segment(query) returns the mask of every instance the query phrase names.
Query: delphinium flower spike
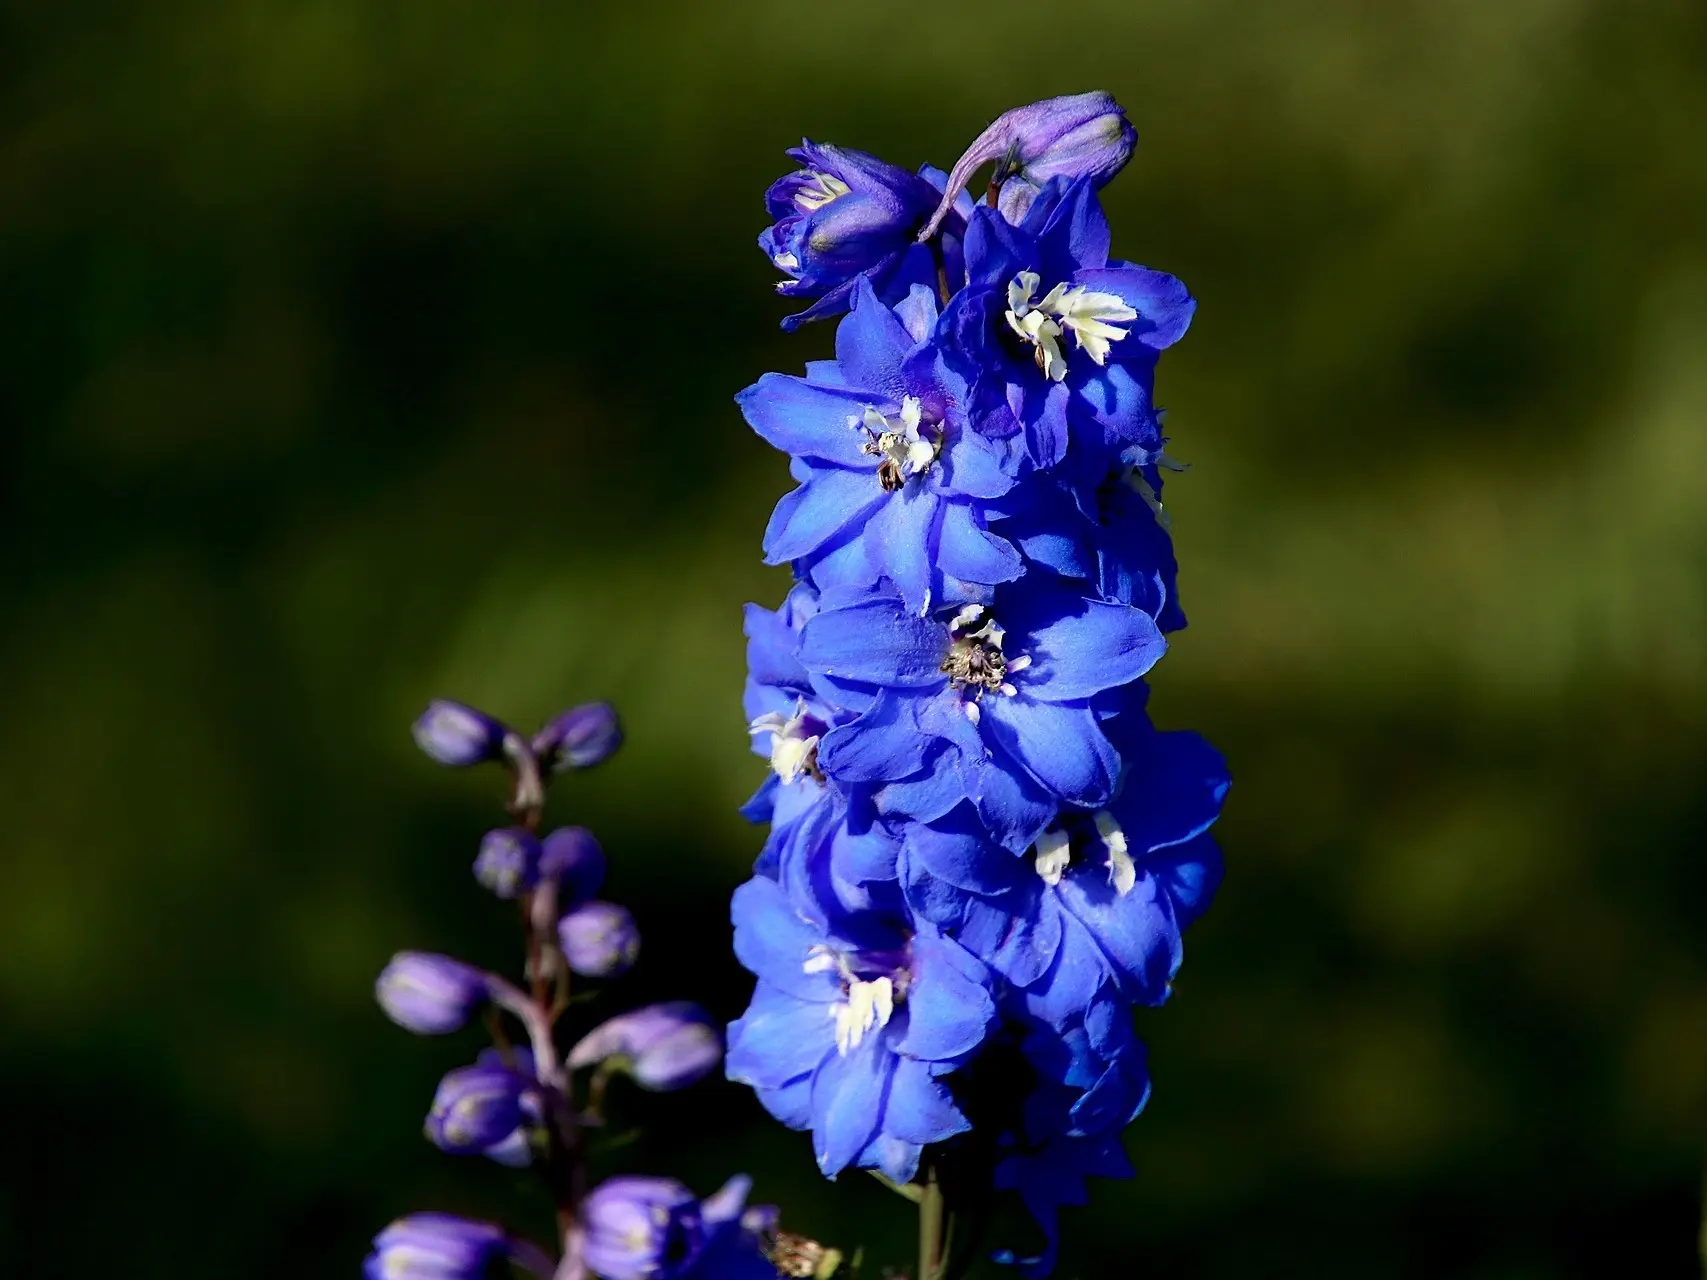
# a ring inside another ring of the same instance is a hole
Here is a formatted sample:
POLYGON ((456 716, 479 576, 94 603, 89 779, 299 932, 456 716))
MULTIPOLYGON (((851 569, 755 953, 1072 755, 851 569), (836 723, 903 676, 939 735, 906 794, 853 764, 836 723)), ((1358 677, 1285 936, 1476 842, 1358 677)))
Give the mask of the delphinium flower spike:
POLYGON ((1160 489, 1170 461, 1153 392, 1159 355, 1186 333, 1196 304, 1175 277, 1116 257, 1097 193, 1132 157, 1137 133, 1110 94, 1090 91, 1015 108, 991 123, 947 173, 927 165, 916 174, 854 151, 809 143, 791 154, 803 167, 772 187, 763 250, 789 277, 780 292, 816 300, 783 326, 837 316, 833 360, 809 361, 801 375, 766 374, 736 398, 749 425, 788 458, 797 487, 779 502, 763 540, 767 562, 789 565, 796 581, 779 610, 747 606, 751 743, 771 771, 744 813, 771 828, 753 876, 733 897, 736 955, 757 979, 750 1009, 730 1027, 726 1069, 788 1127, 809 1131, 822 1172, 869 1168, 920 1205, 921 1248, 913 1280, 954 1280, 981 1251, 965 1229, 947 1246, 953 1216, 1014 1192, 1041 1229, 1030 1246, 1004 1240, 982 1251, 1041 1276, 1055 1264, 1059 1207, 1084 1202, 1085 1178, 1129 1175, 1118 1137, 1148 1099, 1151 1081, 1132 1010, 1166 1000, 1183 954, 1182 933, 1213 898, 1222 864, 1209 833, 1229 784, 1221 757, 1195 734, 1158 731, 1147 718, 1145 679, 1184 620, 1160 489))
POLYGON ((608 757, 622 741, 616 715, 606 703, 572 708, 528 738, 464 703, 435 701, 415 725, 416 741, 433 760, 453 768, 500 761, 510 770, 509 824, 486 833, 474 861, 475 880, 498 897, 519 902, 526 944, 520 984, 452 957, 402 951, 376 981, 376 998, 391 1020, 420 1035, 453 1035, 484 1009, 495 1043, 442 1077, 423 1124, 427 1139, 447 1154, 482 1157, 539 1173, 557 1209, 549 1247, 500 1226, 434 1212, 401 1217, 376 1236, 364 1270, 370 1280, 486 1280, 501 1263, 545 1280, 772 1280, 776 1211, 745 1205, 748 1182, 739 1177, 705 1200, 670 1179, 617 1175, 595 1186, 591 1137, 605 1121, 606 1085, 619 1074, 654 1092, 686 1087, 704 1078, 722 1060, 723 1042, 707 1013, 688 1002, 652 1006, 609 1019, 582 1035, 568 1056, 559 1049, 560 1022, 570 1009, 573 978, 615 979, 637 960, 640 936, 632 915, 621 905, 595 898, 605 879, 605 858, 595 839, 581 827, 562 827, 540 837, 547 788, 556 774, 590 767, 608 757), (504 1028, 506 1015, 520 1031, 520 1043, 504 1028))

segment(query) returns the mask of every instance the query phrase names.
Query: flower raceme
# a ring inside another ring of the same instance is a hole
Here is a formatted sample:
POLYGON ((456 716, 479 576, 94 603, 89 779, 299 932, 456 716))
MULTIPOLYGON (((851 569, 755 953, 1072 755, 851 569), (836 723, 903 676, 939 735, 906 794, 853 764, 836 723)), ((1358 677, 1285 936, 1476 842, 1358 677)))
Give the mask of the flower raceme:
POLYGON ((788 1127, 809 1131, 823 1173, 865 1166, 901 1184, 974 1150, 1003 1152, 981 1175, 988 1190, 1015 1192, 1045 1232, 1044 1249, 998 1248, 996 1256, 1041 1276, 1055 1261, 1059 1207, 1084 1201, 1084 1176, 1126 1176, 1118 1135, 1149 1097, 1150 1077, 1130 1012, 1165 1000, 1183 956, 1182 931, 1209 905, 1222 871, 1210 834, 1228 784, 1221 757, 1193 734, 1160 732, 1148 721, 1145 680, 1184 621, 1161 485, 1170 461, 1154 388, 1159 356, 1186 333, 1196 304, 1174 276, 1117 257, 1097 193, 1131 158, 1137 133, 1109 94, 1092 91, 1020 107, 997 118, 946 175, 928 165, 914 173, 847 149, 808 144, 792 154, 803 167, 771 188, 765 254, 790 276, 780 291, 815 302, 784 325, 835 316, 834 358, 762 377, 736 397, 751 429, 788 458, 795 487, 779 501, 763 537, 766 561, 791 568, 796 583, 778 610, 748 606, 746 711, 753 748, 769 768, 745 813, 771 832, 732 909, 737 956, 756 978, 751 1006, 729 1029, 726 1069, 788 1127), (973 176, 990 165, 988 202, 974 203, 973 176))

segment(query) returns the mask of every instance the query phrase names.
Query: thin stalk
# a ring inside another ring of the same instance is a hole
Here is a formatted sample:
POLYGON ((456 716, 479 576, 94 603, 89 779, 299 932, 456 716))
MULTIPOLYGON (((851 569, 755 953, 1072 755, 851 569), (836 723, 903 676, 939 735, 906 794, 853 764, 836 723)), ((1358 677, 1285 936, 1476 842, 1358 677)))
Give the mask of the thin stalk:
POLYGON ((946 1212, 941 1185, 935 1167, 928 1167, 919 1202, 919 1255, 918 1280, 939 1280, 942 1269, 946 1212))

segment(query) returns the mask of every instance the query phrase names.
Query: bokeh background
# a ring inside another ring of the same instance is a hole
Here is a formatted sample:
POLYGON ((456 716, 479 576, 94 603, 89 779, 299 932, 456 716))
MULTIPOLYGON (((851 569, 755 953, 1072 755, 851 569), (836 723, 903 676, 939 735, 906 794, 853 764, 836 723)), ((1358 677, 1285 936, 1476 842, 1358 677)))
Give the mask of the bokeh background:
MULTIPOLYGON (((741 602, 781 597, 757 543, 786 466, 743 427, 729 397, 759 374, 827 353, 827 327, 785 340, 761 254, 761 193, 800 134, 944 166, 1006 106, 1092 86, 1114 90, 1144 135, 1134 163, 1107 193, 1119 253, 1181 274, 1201 300, 1197 324, 1161 367, 1174 451, 1195 466, 1169 489, 1190 626, 1156 672, 1156 717, 1220 743, 1237 777, 1222 829, 1230 871, 1217 908, 1195 929, 1175 1003, 1143 1016, 1158 1088, 1130 1143, 1141 1174, 1069 1217, 1066 1277, 1692 1275, 1707 1131, 1707 799, 1707 10, 1696 0, 1084 0, 1070 4, 840 0, 611 5, 363 0, 85 2, 0 7, 0 524, 5 536, 0 654, 0 1077, 5 1082, 0 1271, 8 1277, 352 1276, 373 1229, 414 1206, 497 1212, 515 1202, 512 1174, 432 1153, 417 1130, 437 1074, 474 1046, 411 1040, 371 1007, 370 980, 393 949, 427 946, 510 964, 514 921, 468 879, 474 841, 497 813, 497 778, 434 770, 406 733, 428 696, 459 696, 525 723, 592 696, 620 703, 631 743, 613 764, 562 787, 552 816, 598 829, 648 936, 645 962, 617 993, 742 1007, 724 906, 761 840, 734 809, 760 776, 740 720, 741 602)), ((910 1210, 861 1178, 820 1183, 805 1139, 774 1126, 740 1088, 720 1083, 627 1110, 648 1128, 622 1158, 710 1186, 744 1167, 798 1228, 902 1262, 910 1210)))

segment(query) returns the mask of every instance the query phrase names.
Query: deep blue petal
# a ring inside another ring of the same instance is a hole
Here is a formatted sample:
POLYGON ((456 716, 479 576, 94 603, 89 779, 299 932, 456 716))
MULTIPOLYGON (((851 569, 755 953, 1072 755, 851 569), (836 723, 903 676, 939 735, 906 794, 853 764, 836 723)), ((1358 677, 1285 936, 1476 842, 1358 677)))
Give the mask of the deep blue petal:
POLYGON ((1023 567, 1019 555, 1006 540, 990 533, 985 529, 969 504, 952 502, 943 504, 937 559, 944 573, 967 582, 986 584, 1006 582, 1018 577, 1023 567))
POLYGON ((755 1086, 774 1088, 814 1072, 825 1055, 834 1052, 833 1025, 826 1016, 824 1004, 799 1000, 760 980, 748 1009, 728 1030, 725 1066, 728 1079, 755 1086))
POLYGON ((821 612, 808 621, 802 631, 800 662, 810 671, 841 679, 894 687, 925 689, 946 683, 940 667, 948 647, 947 628, 941 624, 905 611, 899 601, 881 600, 821 612))
POLYGON ((907 1056, 937 1062, 958 1062, 977 1048, 983 1041, 995 1016, 995 1005, 986 986, 990 978, 983 964, 958 944, 946 938, 920 933, 913 940, 913 983, 907 995, 908 1026, 900 1051, 907 1056))
POLYGON ((847 527, 866 520, 885 498, 872 473, 828 467, 811 471, 810 479, 779 501, 763 537, 767 564, 784 564, 815 551, 847 527))
POLYGON ((917 699, 885 690, 879 692, 869 709, 853 721, 826 734, 820 745, 819 764, 831 777, 843 782, 875 782, 910 777, 926 767, 934 741, 920 730, 917 718, 917 699))
POLYGON ((789 455, 819 459, 846 467, 873 469, 873 459, 862 450, 869 438, 858 426, 867 407, 885 408, 899 401, 867 390, 837 390, 799 378, 769 372, 735 397, 750 426, 766 441, 789 455))
POLYGON ((837 360, 850 386, 881 394, 884 399, 897 406, 907 391, 901 376, 902 362, 915 344, 900 318, 879 301, 869 281, 862 279, 856 284, 852 296, 852 309, 837 327, 835 343, 837 360))
POLYGON ((889 495, 866 524, 863 537, 872 568, 887 576, 909 611, 923 615, 932 605, 933 562, 937 552, 939 499, 922 484, 914 482, 889 495))
POLYGON ((734 948, 738 959, 747 969, 788 994, 802 1000, 830 1003, 840 998, 840 987, 833 974, 823 972, 807 973, 804 966, 813 947, 822 944, 822 933, 801 917, 782 887, 770 880, 756 877, 735 889, 730 912, 735 926, 734 948))
POLYGON ((923 1063, 902 1058, 896 1064, 883 1126, 885 1132, 907 1142, 922 1145, 940 1142, 970 1129, 971 1125, 955 1104, 949 1090, 933 1076, 923 1063))
POLYGON ((1101 804, 1110 797, 1119 769, 1119 757, 1098 726, 1094 713, 1087 708, 1053 704, 1024 696, 987 698, 983 702, 983 725, 988 736, 1050 791, 1071 803, 1087 807, 1101 804))
POLYGON ((1162 656, 1167 644, 1152 618, 1138 608, 1084 599, 1070 601, 1056 596, 1040 617, 1015 619, 1015 625, 1024 630, 1023 652, 1032 659, 1029 669, 1014 680, 1031 697, 1052 702, 1080 700, 1139 679, 1162 656))

